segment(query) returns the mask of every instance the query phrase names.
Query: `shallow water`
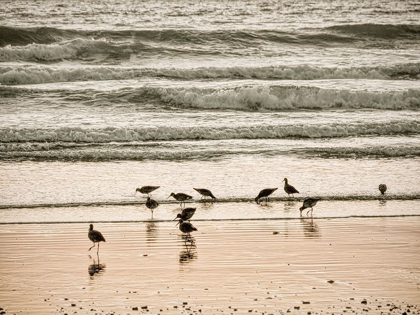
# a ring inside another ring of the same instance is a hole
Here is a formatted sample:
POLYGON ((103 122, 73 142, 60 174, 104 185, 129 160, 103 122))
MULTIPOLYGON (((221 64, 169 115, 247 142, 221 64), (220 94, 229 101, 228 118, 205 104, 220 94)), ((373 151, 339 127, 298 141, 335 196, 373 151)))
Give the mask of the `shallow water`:
POLYGON ((147 311, 140 308, 147 306, 150 313, 187 314, 195 312, 218 314, 226 313, 269 312, 280 314, 291 312, 296 314, 349 312, 379 314, 394 307, 401 312, 409 310, 413 314, 419 314, 418 285, 419 268, 417 262, 419 257, 418 218, 389 218, 383 217, 323 220, 249 221, 194 222, 199 231, 194 233, 195 246, 185 242, 177 228, 171 223, 164 222, 118 223, 101 223, 94 225, 107 239, 107 243, 101 243, 99 256, 86 250, 91 244, 87 237, 88 224, 59 224, 3 225, 0 234, 0 279, 3 284, 0 289, 0 304, 10 313, 22 311, 28 314, 48 314, 82 312, 132 314, 147 311))

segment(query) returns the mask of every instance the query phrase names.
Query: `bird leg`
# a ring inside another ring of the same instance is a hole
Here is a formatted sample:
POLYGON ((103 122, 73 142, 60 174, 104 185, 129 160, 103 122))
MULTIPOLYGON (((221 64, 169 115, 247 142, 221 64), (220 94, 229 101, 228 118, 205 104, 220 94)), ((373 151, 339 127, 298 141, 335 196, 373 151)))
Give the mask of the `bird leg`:
POLYGON ((87 250, 90 251, 94 246, 95 248, 95 242, 93 243, 94 245, 87 250))
POLYGON ((100 243, 98 242, 97 255, 100 255, 98 254, 99 252, 99 247, 100 243))
POLYGON ((311 213, 311 217, 313 213, 313 209, 312 206, 310 210, 308 210, 307 215, 307 217, 310 211, 311 213))

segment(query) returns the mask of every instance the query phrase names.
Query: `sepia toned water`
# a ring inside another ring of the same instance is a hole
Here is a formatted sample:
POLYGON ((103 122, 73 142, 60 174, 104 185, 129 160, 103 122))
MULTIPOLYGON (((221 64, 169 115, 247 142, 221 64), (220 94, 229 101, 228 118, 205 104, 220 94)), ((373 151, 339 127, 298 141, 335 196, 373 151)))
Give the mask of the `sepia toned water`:
POLYGON ((2 1, 0 7, 0 279, 0 307, 10 314, 139 314, 227 314, 270 313, 315 314, 405 312, 419 315, 418 218, 420 211, 420 30, 418 1, 368 0, 201 1, 69 0, 2 1), (185 241, 174 220, 181 207, 169 194, 183 192, 194 197, 186 206, 196 207, 194 244, 185 241), (86 250, 91 244, 87 237, 89 222, 103 233, 108 242, 100 244, 100 256, 86 250), (146 198, 135 189, 147 185, 161 186, 152 195, 161 204, 152 214, 144 205, 146 198), (298 211, 305 197, 321 197, 311 217, 298 211), (270 203, 255 204, 254 199, 263 188, 277 188, 270 203), (209 188, 217 198, 217 202, 203 202, 194 188, 209 188), (289 197, 283 189, 285 177, 300 193, 289 197), (377 187, 383 183, 389 188, 383 197, 377 187))

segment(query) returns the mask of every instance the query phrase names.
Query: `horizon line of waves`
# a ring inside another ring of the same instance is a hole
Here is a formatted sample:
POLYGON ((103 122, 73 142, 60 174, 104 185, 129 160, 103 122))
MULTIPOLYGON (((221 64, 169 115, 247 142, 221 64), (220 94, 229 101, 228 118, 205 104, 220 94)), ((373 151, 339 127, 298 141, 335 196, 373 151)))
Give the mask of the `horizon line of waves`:
POLYGON ((197 44, 206 45, 210 43, 221 42, 234 47, 259 46, 261 42, 272 43, 299 44, 314 44, 345 43, 352 44, 356 41, 364 40, 393 39, 407 39, 414 40, 420 38, 420 25, 414 24, 383 24, 364 23, 360 24, 347 24, 335 25, 324 28, 309 28, 287 32, 275 29, 250 30, 246 29, 218 29, 214 30, 192 29, 175 29, 171 28, 163 29, 119 30, 114 31, 106 30, 89 30, 61 29, 50 27, 42 27, 24 28, 4 26, 0 26, 0 47, 8 45, 15 45, 24 46, 30 44, 49 44, 78 39, 104 39, 108 41, 119 42, 124 41, 181 44, 197 44))
MULTIPOLYGON (((8 143, 40 142, 55 143, 59 142, 68 143, 103 143, 141 141, 205 140, 248 139, 322 138, 338 138, 360 136, 379 135, 383 136, 390 135, 415 135, 420 133, 420 121, 413 120, 409 121, 395 121, 371 123, 329 124, 275 125, 247 126, 199 127, 167 127, 163 126, 152 128, 123 128, 109 127, 101 129, 94 129, 75 127, 63 127, 55 129, 26 129, 0 128, 0 142, 4 145, 8 143)), ((4 147, 3 151, 7 151, 8 147, 4 147)), ((48 149, 47 145, 44 149, 48 149)))
MULTIPOLYGON (((226 221, 230 222, 241 221, 284 221, 309 220, 309 219, 318 220, 351 219, 360 219, 383 218, 393 218, 416 217, 420 217, 420 214, 383 214, 379 215, 347 215, 327 216, 305 217, 307 216, 264 218, 234 218, 194 219, 193 222, 215 222, 226 221)), ((20 221, 8 222, 0 222, 0 225, 33 225, 66 224, 78 224, 93 223, 97 224, 116 223, 122 224, 123 223, 173 223, 173 220, 156 219, 132 220, 119 220, 112 219, 108 220, 87 220, 83 221, 79 220, 75 221, 38 221, 24 222, 20 221)))
MULTIPOLYGON (((405 80, 409 79, 420 80, 420 63, 402 63, 404 64, 389 65, 341 68, 335 67, 318 67, 306 65, 294 66, 238 67, 203 67, 188 69, 166 68, 133 68, 104 66, 92 67, 55 67, 42 65, 6 66, 0 67, 0 84, 5 85, 20 85, 65 82, 123 80, 136 79, 149 77, 181 80, 220 79, 251 79, 274 80, 309 80, 332 79, 348 79, 405 80)), ((67 54, 68 50, 59 48, 63 54, 67 54)), ((0 50, 0 62, 5 51, 0 50)))
POLYGON ((229 148, 225 149, 212 147, 208 148, 201 145, 182 150, 174 150, 170 148, 162 149, 156 146, 156 149, 147 147, 143 149, 136 145, 133 149, 125 149, 120 146, 108 147, 101 147, 95 143, 93 148, 85 148, 78 149, 76 145, 71 145, 74 149, 70 150, 50 149, 48 144, 35 144, 32 146, 25 143, 23 146, 16 145, 10 150, 12 146, 0 144, 0 161, 32 161, 45 162, 49 161, 72 162, 78 161, 83 162, 135 161, 190 161, 194 160, 207 161, 225 159, 234 156, 258 155, 268 157, 287 155, 294 155, 313 158, 330 159, 345 159, 349 158, 364 159, 383 159, 394 158, 403 159, 420 157, 420 147, 416 146, 384 146, 347 148, 349 147, 319 148, 302 149, 300 148, 282 149, 264 148, 229 148))
MULTIPOLYGON (((145 202, 133 201, 106 201, 102 202, 88 202, 66 203, 61 203, 55 204, 51 203, 45 204, 0 204, 0 210, 13 209, 25 209, 48 208, 61 208, 84 207, 120 206, 145 205, 145 202)), ((401 195, 384 194, 386 195, 352 195, 312 196, 310 198, 318 198, 324 201, 397 201, 420 200, 420 194, 401 195)), ((235 198, 219 198, 214 201, 207 201, 199 199, 198 200, 186 201, 186 205, 200 203, 255 203, 255 197, 237 197, 235 198)), ((303 202, 306 197, 297 197, 293 198, 289 197, 270 197, 270 202, 303 202)), ((161 204, 179 204, 179 201, 173 200, 156 200, 161 204)))

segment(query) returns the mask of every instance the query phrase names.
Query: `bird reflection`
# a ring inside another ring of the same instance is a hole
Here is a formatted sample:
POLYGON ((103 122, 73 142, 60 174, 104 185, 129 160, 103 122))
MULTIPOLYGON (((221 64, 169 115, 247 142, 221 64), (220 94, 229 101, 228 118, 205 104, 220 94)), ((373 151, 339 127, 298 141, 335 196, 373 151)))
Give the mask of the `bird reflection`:
POLYGON ((387 200, 383 199, 380 199, 379 202, 379 206, 386 206, 387 200))
POLYGON ((307 218, 301 217, 300 220, 303 226, 303 229, 305 237, 313 238, 317 238, 321 236, 318 225, 314 222, 313 217, 307 218))
POLYGON ((179 257, 179 263, 183 264, 188 263, 195 259, 197 259, 197 255, 195 238, 193 236, 187 235, 183 235, 182 237, 184 241, 184 249, 180 252, 179 257))
POLYGON ((146 241, 149 242, 153 242, 157 240, 157 236, 158 232, 157 226, 155 222, 156 221, 148 221, 146 224, 146 241))
POLYGON ((105 272, 106 265, 101 263, 100 264, 99 255, 97 255, 97 262, 98 260, 97 264, 95 260, 92 256, 89 255, 89 258, 93 260, 93 264, 90 264, 88 268, 88 271, 89 275, 93 278, 96 274, 99 275, 103 274, 104 270, 105 272))
POLYGON ((287 212, 292 210, 295 211, 296 206, 296 202, 292 201, 286 201, 284 204, 284 211, 286 211, 287 212))

